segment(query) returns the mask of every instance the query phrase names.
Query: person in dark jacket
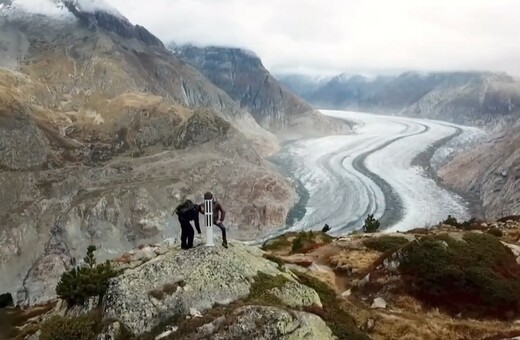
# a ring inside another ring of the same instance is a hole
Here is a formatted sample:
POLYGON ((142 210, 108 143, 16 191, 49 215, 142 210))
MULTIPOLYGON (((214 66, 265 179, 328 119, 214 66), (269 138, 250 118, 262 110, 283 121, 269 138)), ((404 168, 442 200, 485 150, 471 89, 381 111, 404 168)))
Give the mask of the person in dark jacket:
MULTIPOLYGON (((228 248, 226 233, 226 229, 223 223, 225 219, 226 213, 225 209, 223 207, 213 195, 210 191, 204 194, 204 200, 213 199, 213 224, 220 228, 222 235, 223 242, 222 245, 226 248, 228 248)), ((201 214, 204 214, 204 204, 200 204, 199 209, 201 214)))
POLYGON ((194 233, 193 227, 190 222, 193 221, 199 235, 201 234, 200 226, 199 221, 199 206, 195 204, 190 200, 186 200, 183 204, 179 205, 175 210, 175 213, 177 213, 179 222, 181 227, 181 249, 189 249, 193 247, 194 233))

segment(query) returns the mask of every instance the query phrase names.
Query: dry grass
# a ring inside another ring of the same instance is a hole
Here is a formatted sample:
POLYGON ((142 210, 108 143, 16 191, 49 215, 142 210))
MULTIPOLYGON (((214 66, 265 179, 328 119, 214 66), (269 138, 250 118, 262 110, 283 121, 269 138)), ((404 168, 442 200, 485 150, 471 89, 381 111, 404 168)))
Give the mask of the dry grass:
POLYGON ((330 256, 328 260, 329 265, 334 269, 342 272, 351 270, 354 273, 358 272, 362 272, 368 270, 372 265, 382 254, 376 251, 364 250, 341 250, 338 254, 330 256))
MULTIPOLYGON (((516 325, 495 321, 480 321, 468 319, 455 319, 436 310, 425 313, 411 311, 400 313, 384 311, 376 313, 375 320, 375 327, 371 335, 375 339, 379 340, 394 339, 407 339, 411 340, 434 339, 444 340, 473 339, 483 339, 502 334, 520 332, 520 325, 516 325)), ((410 307, 417 308, 413 302, 410 307)))
POLYGON ((124 253, 123 255, 113 260, 112 261, 116 263, 124 264, 128 264, 131 263, 132 255, 131 255, 128 253, 124 253))

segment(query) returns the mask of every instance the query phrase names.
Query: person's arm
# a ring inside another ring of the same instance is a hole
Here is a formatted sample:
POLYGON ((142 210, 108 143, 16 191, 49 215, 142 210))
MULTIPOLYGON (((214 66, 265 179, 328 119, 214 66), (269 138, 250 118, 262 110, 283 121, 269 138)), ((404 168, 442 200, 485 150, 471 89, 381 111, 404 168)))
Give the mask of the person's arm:
POLYGON ((194 219, 195 228, 200 235, 201 231, 199 222, 199 218, 198 213, 194 219))
POLYGON ((220 221, 223 222, 224 222, 226 214, 226 212, 222 205, 219 202, 220 213, 221 211, 220 216, 220 221))
POLYGON ((205 204, 199 204, 199 212, 202 214, 204 214, 204 208, 205 210, 204 205, 205 204))

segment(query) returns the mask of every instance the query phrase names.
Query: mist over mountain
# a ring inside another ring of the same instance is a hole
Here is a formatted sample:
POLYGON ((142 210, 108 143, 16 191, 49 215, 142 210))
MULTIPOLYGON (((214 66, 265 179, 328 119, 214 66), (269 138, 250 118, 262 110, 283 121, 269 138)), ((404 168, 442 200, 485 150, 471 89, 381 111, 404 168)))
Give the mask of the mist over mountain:
POLYGON ((520 83, 512 77, 506 74, 483 72, 408 72, 395 76, 379 76, 371 77, 343 74, 337 76, 322 85, 308 78, 286 77, 281 79, 288 86, 317 107, 322 108, 355 110, 444 120, 456 123, 490 127, 505 126, 516 121, 520 112, 520 83))

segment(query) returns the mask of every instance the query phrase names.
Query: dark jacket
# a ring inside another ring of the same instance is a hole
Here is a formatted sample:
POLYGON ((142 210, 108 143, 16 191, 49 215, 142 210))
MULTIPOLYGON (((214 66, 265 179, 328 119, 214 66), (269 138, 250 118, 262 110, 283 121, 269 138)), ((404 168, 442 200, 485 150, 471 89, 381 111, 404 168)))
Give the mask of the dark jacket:
MULTIPOLYGON (((218 201, 213 202, 213 223, 216 224, 218 220, 219 221, 224 222, 226 214, 226 211, 218 201)), ((201 214, 204 214, 204 204, 199 205, 199 210, 201 214)))
POLYGON ((200 228, 198 211, 199 213, 199 208, 195 203, 192 208, 188 211, 182 214, 181 215, 180 210, 178 206, 175 212, 178 216, 179 222, 189 222, 194 221, 195 225, 198 231, 200 228))

